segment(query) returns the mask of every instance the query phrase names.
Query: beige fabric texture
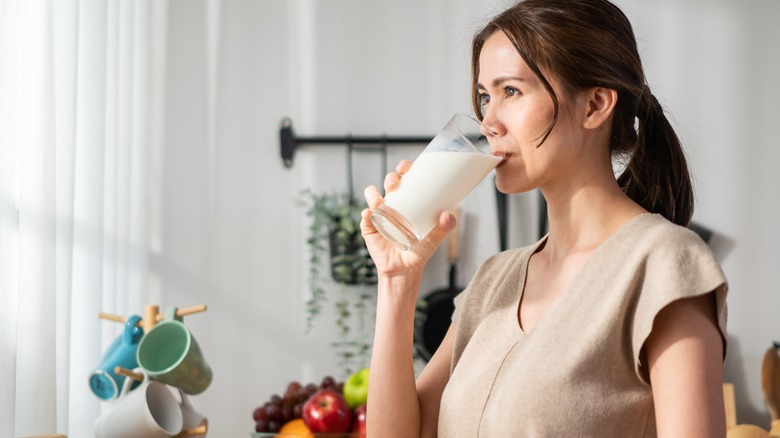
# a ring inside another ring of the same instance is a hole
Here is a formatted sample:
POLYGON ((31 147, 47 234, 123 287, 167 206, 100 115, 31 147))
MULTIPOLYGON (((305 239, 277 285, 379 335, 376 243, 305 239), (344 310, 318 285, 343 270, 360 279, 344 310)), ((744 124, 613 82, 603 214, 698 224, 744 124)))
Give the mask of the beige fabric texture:
POLYGON ((726 279, 706 244, 692 231, 669 222, 660 215, 644 214, 631 219, 597 248, 559 300, 529 333, 522 333, 518 321, 518 308, 525 280, 528 260, 544 239, 531 246, 503 252, 489 259, 482 265, 466 290, 457 297, 453 320, 456 330, 450 378, 442 397, 438 428, 440 438, 467 437, 655 437, 656 431, 651 388, 643 376, 640 352, 652 329, 654 319, 660 310, 675 300, 714 292, 720 332, 726 340, 726 279))

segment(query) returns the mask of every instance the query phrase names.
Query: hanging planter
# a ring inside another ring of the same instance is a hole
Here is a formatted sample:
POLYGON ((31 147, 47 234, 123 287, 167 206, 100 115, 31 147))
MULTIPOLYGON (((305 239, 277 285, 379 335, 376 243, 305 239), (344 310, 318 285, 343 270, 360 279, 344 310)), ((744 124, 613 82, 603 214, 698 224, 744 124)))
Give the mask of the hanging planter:
POLYGON ((361 211, 367 207, 350 202, 346 196, 339 196, 335 194, 317 194, 307 189, 301 193, 300 204, 308 209, 306 213, 312 218, 307 241, 311 253, 310 260, 319 275, 324 261, 324 250, 328 250, 330 275, 335 282, 350 285, 368 285, 377 283, 376 269, 364 242, 360 229, 361 211))
POLYGON ((375 266, 369 254, 360 230, 361 212, 365 207, 348 203, 336 207, 336 211, 331 215, 328 232, 329 236, 330 260, 331 275, 336 282, 350 285, 363 284, 361 285, 376 284, 377 280, 375 266))

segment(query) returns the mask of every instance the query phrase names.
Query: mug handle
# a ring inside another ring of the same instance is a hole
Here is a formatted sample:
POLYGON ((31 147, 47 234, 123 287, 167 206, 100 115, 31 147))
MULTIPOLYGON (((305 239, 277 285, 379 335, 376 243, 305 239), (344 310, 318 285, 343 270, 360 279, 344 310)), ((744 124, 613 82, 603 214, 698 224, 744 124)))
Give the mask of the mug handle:
MULTIPOLYGON (((124 380, 121 391, 120 392, 116 399, 118 400, 125 396, 129 391, 135 380, 127 376, 124 380)), ((135 373, 143 375, 143 379, 140 383, 150 380, 147 374, 142 368, 139 367, 132 370, 135 373)))
POLYGON ((178 307, 169 307, 167 308, 166 309, 165 316, 165 320, 168 321, 176 321, 183 322, 183 318, 179 316, 177 316, 178 307))
POLYGON ((137 325, 141 318, 139 315, 131 315, 125 323, 125 326, 123 334, 123 340, 125 344, 130 345, 134 344, 140 341, 143 334, 143 329, 137 325))
POLYGON ((177 388, 180 395, 181 403, 180 401, 180 406, 184 409, 194 410, 194 408, 190 402, 188 396, 179 388, 177 388))

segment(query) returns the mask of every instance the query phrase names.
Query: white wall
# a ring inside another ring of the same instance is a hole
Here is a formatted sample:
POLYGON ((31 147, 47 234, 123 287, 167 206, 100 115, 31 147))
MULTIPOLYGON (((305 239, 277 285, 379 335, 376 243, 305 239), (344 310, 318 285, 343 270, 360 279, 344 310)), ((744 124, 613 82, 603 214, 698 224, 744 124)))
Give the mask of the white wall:
MULTIPOLYGON (((307 147, 298 151, 293 168, 284 168, 279 155, 278 127, 282 118, 290 116, 299 135, 351 134, 431 135, 454 111, 469 111, 468 44, 480 22, 510 2, 481 0, 368 2, 356 0, 172 0, 168 11, 169 25, 164 151, 158 151, 153 164, 159 171, 155 196, 160 199, 153 226, 152 291, 162 306, 207 303, 209 312, 187 319, 214 369, 214 384, 192 402, 210 417, 213 437, 244 436, 253 429, 252 410, 292 380, 312 381, 340 373, 330 345, 336 331, 326 317, 319 320, 319 332, 303 335, 306 289, 306 219, 294 200, 302 188, 347 191, 343 147, 307 147)), ((761 397, 759 374, 761 356, 773 339, 780 339, 780 323, 774 311, 780 303, 775 248, 780 247, 780 204, 775 193, 780 181, 774 167, 780 160, 775 126, 778 120, 780 57, 775 47, 780 37, 780 3, 774 0, 667 0, 652 2, 618 1, 634 24, 652 88, 673 116, 687 149, 698 193, 696 220, 717 232, 714 248, 730 281, 730 341, 726 378, 736 383, 740 422, 769 423, 761 397)), ((459 282, 466 283, 481 260, 498 249, 493 191, 488 180, 465 201, 464 240, 459 282)), ((531 194, 511 197, 511 245, 525 245, 535 238, 535 197, 531 194)), ((355 190, 358 195, 366 184, 380 182, 379 156, 361 155, 355 190)), ((422 285, 423 292, 446 285, 446 262, 438 253, 422 285)), ((392 148, 389 163, 417 154, 421 147, 392 148)))

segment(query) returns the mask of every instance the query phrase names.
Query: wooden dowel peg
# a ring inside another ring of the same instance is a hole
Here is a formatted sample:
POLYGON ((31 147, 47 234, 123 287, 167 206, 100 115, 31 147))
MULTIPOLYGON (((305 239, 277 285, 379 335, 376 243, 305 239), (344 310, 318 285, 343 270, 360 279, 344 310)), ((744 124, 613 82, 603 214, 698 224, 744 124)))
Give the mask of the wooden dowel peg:
POLYGON ((100 312, 97 316, 101 319, 108 320, 116 322, 123 323, 127 320, 123 317, 119 315, 111 314, 104 312, 100 312))
MULTIPOLYGON (((120 315, 105 313, 107 312, 101 312, 98 314, 98 318, 115 322, 121 323, 125 323, 128 319, 120 315)), ((143 320, 139 320, 136 324, 136 326, 142 327, 143 323, 143 320)))
POLYGON ((116 373, 135 380, 139 381, 139 382, 144 380, 144 375, 140 373, 135 372, 117 365, 114 370, 115 372, 116 373))
POLYGON ((202 425, 200 426, 195 428, 187 429, 184 430, 174 437, 177 438, 185 437, 189 436, 203 434, 207 433, 208 429, 206 425, 202 425))

